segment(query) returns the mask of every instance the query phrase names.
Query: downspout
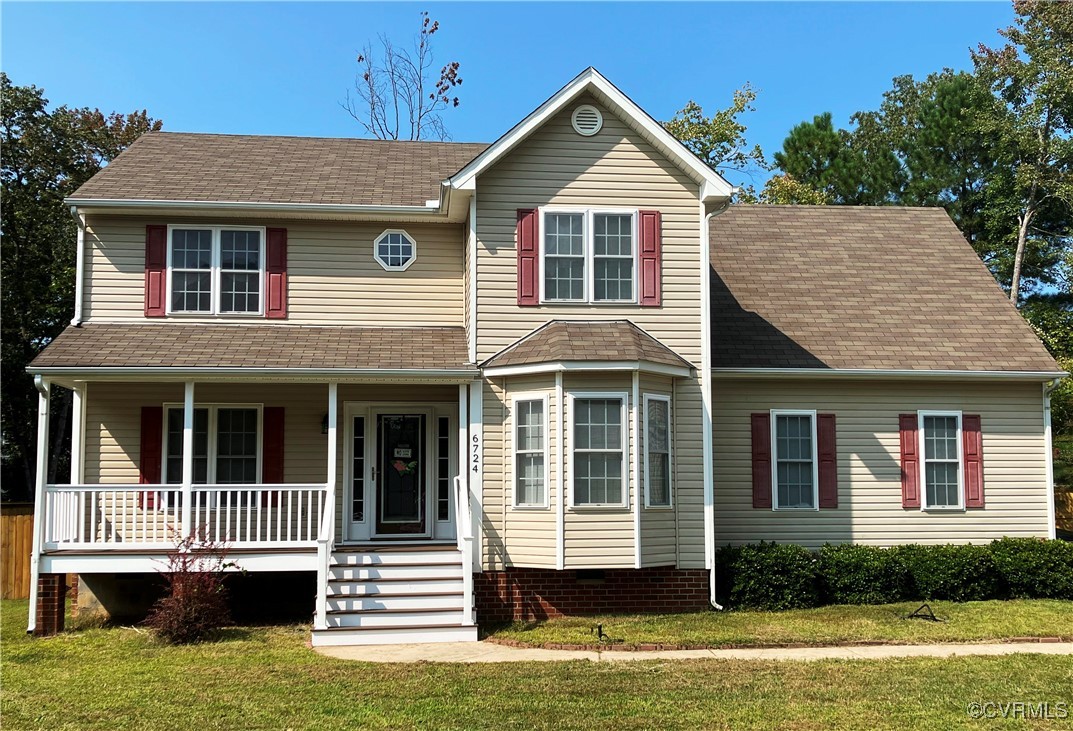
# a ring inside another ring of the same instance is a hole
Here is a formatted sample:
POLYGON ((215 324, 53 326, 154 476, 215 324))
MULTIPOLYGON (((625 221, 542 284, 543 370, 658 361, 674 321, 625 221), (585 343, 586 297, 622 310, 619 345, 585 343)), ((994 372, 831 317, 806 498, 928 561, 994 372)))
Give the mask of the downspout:
POLYGON ((1053 438, 1051 418, 1051 394, 1063 379, 1058 378, 1042 384, 1043 396, 1043 417, 1045 444, 1045 460, 1046 474, 1048 538, 1054 540, 1056 536, 1055 497, 1054 482, 1053 455, 1053 438))
MULTIPOLYGON (((703 418, 702 422, 704 486, 704 509, 705 564, 709 572, 709 603, 716 610, 724 609, 716 600, 714 493, 713 420, 712 405, 711 335, 710 324, 711 317, 710 280, 710 220, 728 210, 730 204, 730 197, 706 214, 704 204, 700 203, 702 216, 701 251, 702 323, 702 368, 701 381, 703 418)), ((731 195, 737 192, 736 188, 731 195)))
POLYGON ((77 206, 71 206, 69 210, 77 225, 76 271, 74 315, 70 324, 75 327, 81 327, 83 315, 84 280, 84 266, 85 256, 84 249, 86 222, 84 216, 78 212, 77 206))

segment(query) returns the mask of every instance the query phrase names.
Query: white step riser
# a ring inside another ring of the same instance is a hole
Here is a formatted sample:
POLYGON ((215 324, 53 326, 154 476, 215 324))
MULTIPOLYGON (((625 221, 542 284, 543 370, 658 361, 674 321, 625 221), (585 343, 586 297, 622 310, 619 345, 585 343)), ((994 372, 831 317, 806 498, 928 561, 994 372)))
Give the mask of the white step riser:
POLYGON ((340 597, 366 597, 389 596, 400 594, 439 593, 461 591, 464 586, 459 578, 429 581, 409 581, 387 582, 382 581, 364 582, 332 583, 328 585, 328 599, 340 597))
POLYGON ((375 582, 381 579, 446 579, 462 580, 462 567, 459 563, 452 565, 376 567, 363 567, 335 566, 330 569, 330 578, 356 582, 375 582))
POLYGON ((385 609, 395 610, 408 609, 429 609, 460 610, 463 605, 463 595, 441 596, 434 595, 395 597, 384 595, 383 596, 364 598, 329 598, 328 603, 329 611, 342 610, 356 612, 385 609))
POLYGON ((328 615, 327 620, 328 627, 392 627, 429 625, 458 626, 462 624, 462 613, 460 609, 431 612, 385 612, 381 613, 371 612, 336 615, 328 615))
POLYGON ((425 552, 409 551, 374 553, 333 553, 331 560, 331 566, 343 565, 350 566, 386 566, 400 564, 434 565, 439 564, 460 564, 462 560, 460 551, 433 551, 425 552))
POLYGON ((474 642, 478 639, 476 626, 466 627, 419 628, 411 629, 364 629, 325 631, 314 631, 312 635, 312 644, 319 647, 326 646, 377 645, 412 643, 456 642, 474 642))

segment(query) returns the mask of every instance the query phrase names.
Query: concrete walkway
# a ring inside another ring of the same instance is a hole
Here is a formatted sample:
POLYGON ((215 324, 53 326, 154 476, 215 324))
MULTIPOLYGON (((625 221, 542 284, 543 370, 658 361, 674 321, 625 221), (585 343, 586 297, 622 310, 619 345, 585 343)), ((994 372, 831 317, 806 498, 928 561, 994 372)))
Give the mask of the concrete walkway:
POLYGON ((1073 643, 1041 643, 1037 642, 980 644, 886 645, 797 648, 776 648, 646 651, 579 651, 532 648, 515 648, 487 642, 461 642, 455 643, 405 644, 314 648, 321 654, 341 659, 378 663, 405 663, 428 662, 455 663, 541 662, 575 660, 587 660, 597 662, 621 662, 651 660, 710 659, 813 661, 828 659, 879 659, 905 657, 989 656, 1028 653, 1058 655, 1073 654, 1073 643))

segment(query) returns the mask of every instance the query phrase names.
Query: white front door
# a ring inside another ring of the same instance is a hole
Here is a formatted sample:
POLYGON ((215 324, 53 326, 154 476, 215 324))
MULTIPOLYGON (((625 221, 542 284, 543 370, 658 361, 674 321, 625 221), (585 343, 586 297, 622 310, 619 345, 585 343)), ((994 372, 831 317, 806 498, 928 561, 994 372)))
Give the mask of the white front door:
POLYGON ((343 503, 345 535, 347 541, 447 539, 454 538, 453 480, 457 472, 457 437, 452 411, 456 405, 370 404, 347 404, 345 408, 344 495, 343 503))

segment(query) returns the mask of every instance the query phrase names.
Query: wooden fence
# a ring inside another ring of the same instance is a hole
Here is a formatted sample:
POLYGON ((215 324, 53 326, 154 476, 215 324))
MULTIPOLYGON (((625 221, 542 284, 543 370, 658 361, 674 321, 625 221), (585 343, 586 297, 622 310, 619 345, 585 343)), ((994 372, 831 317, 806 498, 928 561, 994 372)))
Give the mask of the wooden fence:
POLYGON ((1055 492, 1055 509, 1056 525, 1059 530, 1073 532, 1073 492, 1065 491, 1055 492))
POLYGON ((0 599, 29 599, 30 581, 30 558, 33 528, 33 503, 17 503, 0 505, 0 599))

